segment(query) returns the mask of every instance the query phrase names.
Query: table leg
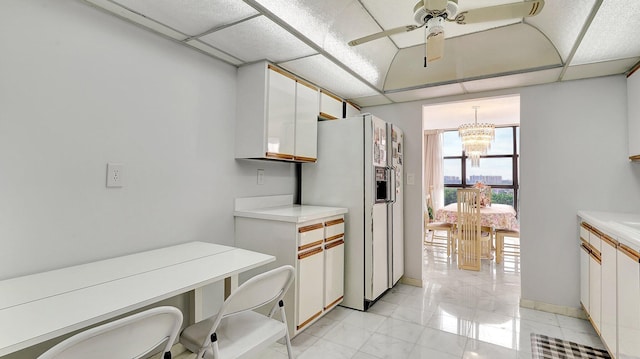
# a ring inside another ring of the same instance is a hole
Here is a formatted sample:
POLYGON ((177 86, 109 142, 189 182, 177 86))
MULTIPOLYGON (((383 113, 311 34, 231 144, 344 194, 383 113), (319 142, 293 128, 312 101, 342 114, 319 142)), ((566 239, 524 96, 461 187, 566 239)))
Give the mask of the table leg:
POLYGON ((196 288, 189 293, 189 301, 190 299, 189 308, 189 323, 192 324, 197 322, 203 319, 203 299, 202 301, 203 293, 202 288, 196 288))
POLYGON ((237 289, 238 285, 238 274, 225 278, 224 283, 224 299, 228 298, 231 293, 232 292, 237 289))

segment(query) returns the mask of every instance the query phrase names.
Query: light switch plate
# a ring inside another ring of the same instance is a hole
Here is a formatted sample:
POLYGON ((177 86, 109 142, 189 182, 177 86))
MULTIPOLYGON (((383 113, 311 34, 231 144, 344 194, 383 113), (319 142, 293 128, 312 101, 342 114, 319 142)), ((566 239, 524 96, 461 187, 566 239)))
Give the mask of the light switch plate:
POLYGON ((413 173, 407 173, 407 177, 406 179, 407 185, 414 185, 415 183, 415 174, 413 173))
POLYGON ((121 163, 107 163, 107 174, 106 187, 111 188, 116 188, 123 187, 124 177, 123 179, 124 173, 124 165, 121 163))
POLYGON ((263 185, 264 183, 264 169, 258 169, 257 172, 257 184, 259 185, 263 185))

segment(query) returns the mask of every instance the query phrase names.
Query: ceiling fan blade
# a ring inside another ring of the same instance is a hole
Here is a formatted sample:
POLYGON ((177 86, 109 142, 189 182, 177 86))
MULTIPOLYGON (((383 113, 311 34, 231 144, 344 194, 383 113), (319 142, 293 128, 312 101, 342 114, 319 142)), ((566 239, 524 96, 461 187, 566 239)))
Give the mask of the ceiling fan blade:
POLYGON ((425 9, 430 10, 442 10, 446 9, 447 4, 449 0, 423 0, 424 6, 425 9))
POLYGON ((544 5, 544 0, 539 0, 535 1, 529 1, 507 4, 475 9, 464 11, 458 14, 453 21, 459 24, 468 24, 508 19, 534 16, 540 13, 544 5))
POLYGON ((428 35, 426 42, 426 59, 428 63, 442 59, 444 54, 444 39, 445 37, 443 31, 436 34, 432 34, 428 35))
POLYGON ((395 34, 399 33, 412 31, 420 27, 415 25, 408 25, 406 26, 398 27, 373 34, 353 40, 347 43, 350 46, 356 46, 376 39, 395 34))

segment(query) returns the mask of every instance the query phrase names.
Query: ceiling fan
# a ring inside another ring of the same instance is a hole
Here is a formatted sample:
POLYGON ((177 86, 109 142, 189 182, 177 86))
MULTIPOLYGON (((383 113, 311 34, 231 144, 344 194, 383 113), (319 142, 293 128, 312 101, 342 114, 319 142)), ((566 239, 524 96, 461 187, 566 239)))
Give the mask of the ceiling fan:
POLYGON ((526 1, 474 9, 458 13, 458 0, 419 0, 414 7, 414 19, 418 25, 408 25, 387 30, 359 38, 349 42, 349 46, 356 46, 380 38, 400 33, 413 31, 425 26, 426 32, 426 54, 424 62, 424 66, 443 57, 444 47, 444 21, 454 22, 461 25, 524 17, 534 16, 540 13, 544 5, 544 0, 526 1))

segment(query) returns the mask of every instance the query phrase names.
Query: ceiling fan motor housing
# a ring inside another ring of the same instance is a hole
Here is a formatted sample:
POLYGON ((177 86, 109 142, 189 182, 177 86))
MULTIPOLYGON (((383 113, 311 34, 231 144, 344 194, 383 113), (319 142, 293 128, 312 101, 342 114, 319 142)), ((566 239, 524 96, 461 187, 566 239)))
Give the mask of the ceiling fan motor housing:
POLYGON ((456 16, 458 8, 457 0, 449 0, 446 5, 445 9, 426 9, 424 5, 424 0, 419 0, 414 7, 414 20, 420 25, 426 24, 428 20, 436 17, 440 17, 444 19, 448 18, 452 18, 456 16))

